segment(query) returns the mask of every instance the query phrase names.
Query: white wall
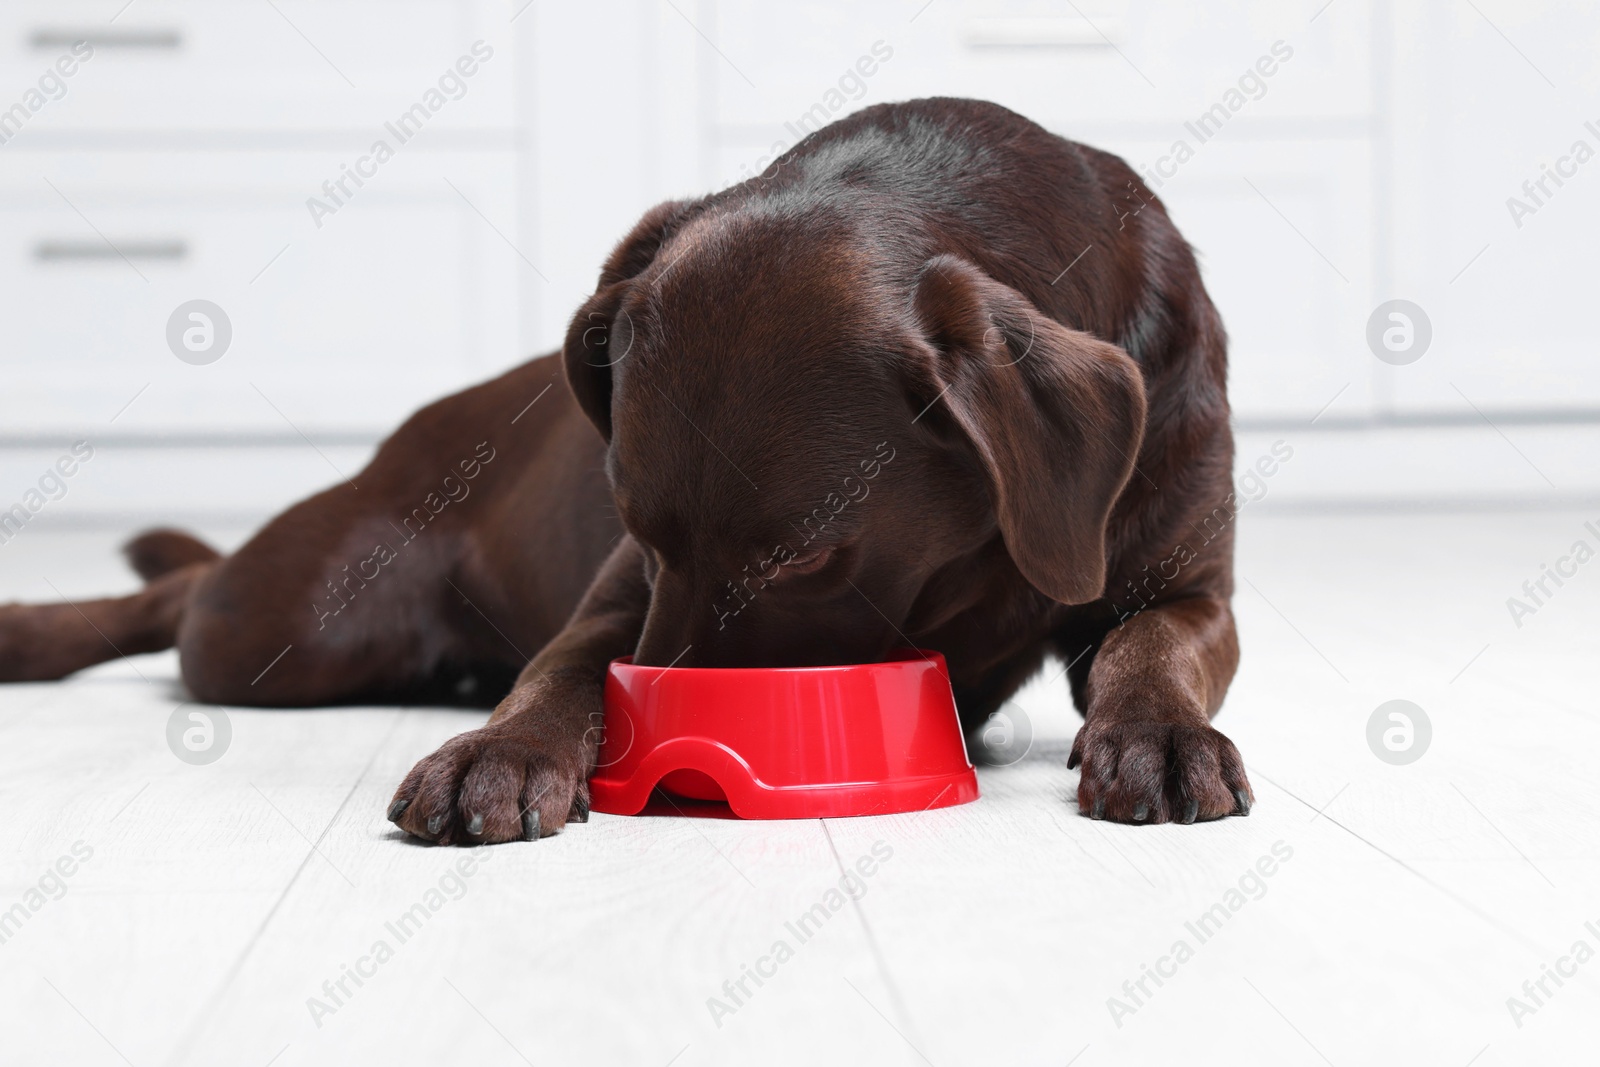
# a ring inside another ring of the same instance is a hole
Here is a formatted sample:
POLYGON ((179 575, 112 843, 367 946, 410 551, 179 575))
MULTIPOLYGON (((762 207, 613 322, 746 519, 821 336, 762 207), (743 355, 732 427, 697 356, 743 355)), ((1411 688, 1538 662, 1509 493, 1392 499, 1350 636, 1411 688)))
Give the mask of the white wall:
POLYGON ((251 520, 358 467, 372 441, 415 405, 554 346, 612 244, 651 203, 720 187, 755 171, 796 136, 787 125, 816 105, 840 115, 867 104, 935 93, 993 98, 1066 135, 1117 151, 1148 173, 1200 257, 1232 336, 1232 388, 1245 464, 1283 437, 1297 454, 1273 480, 1267 506, 1450 506, 1580 499, 1600 493, 1600 370, 1590 345, 1594 236, 1600 229, 1600 161, 1582 166, 1517 225, 1505 202, 1582 141, 1600 152, 1600 19, 1595 4, 1350 0, 1196 5, 1175 0, 1100 0, 1074 5, 945 1, 779 4, 702 0, 399 2, 24 0, 0 10, 0 109, 19 103, 80 36, 97 47, 0 148, 0 303, 8 331, 0 359, 0 508, 14 502, 76 438, 97 450, 40 522, 126 524, 163 517, 251 520), (1428 353, 1405 367, 1378 361, 1364 337, 1374 307, 1397 296, 1421 305, 1433 325, 1428 353), (175 359, 164 336, 173 309, 196 297, 221 305, 234 329, 228 353, 204 367, 175 359), (405 145, 384 130, 480 40, 494 51, 405 145), (395 155, 318 226, 305 202, 384 136, 395 155), (1260 63, 1271 69, 1207 141, 1188 127, 1260 63), (1179 139, 1194 155, 1174 166, 1179 139))

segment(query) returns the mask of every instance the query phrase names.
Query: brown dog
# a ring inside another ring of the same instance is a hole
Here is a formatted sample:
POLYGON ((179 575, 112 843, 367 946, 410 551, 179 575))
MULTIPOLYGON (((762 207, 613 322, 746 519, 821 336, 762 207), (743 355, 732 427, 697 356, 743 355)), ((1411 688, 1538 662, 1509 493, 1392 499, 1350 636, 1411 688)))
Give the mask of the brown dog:
POLYGON ((472 682, 511 689, 488 721, 420 761, 401 784, 388 815, 412 835, 443 844, 532 839, 586 818, 607 663, 629 653, 645 665, 778 666, 871 661, 909 643, 945 653, 965 726, 977 727, 1054 652, 1069 662, 1073 695, 1087 717, 1071 752, 1083 814, 1130 822, 1192 821, 1248 812, 1253 797, 1235 746, 1210 726, 1238 663, 1232 596, 1231 451, 1223 330, 1186 245, 1153 195, 1119 158, 1063 140, 995 104, 937 98, 864 110, 802 141, 765 175, 701 200, 664 203, 648 213, 607 260, 595 295, 576 313, 563 350, 423 409, 395 432, 360 475, 286 511, 226 560, 183 534, 147 533, 128 547, 147 589, 131 598, 0 611, 0 679, 53 678, 116 655, 179 646, 185 683, 198 700, 251 705, 305 705, 400 696, 472 682))

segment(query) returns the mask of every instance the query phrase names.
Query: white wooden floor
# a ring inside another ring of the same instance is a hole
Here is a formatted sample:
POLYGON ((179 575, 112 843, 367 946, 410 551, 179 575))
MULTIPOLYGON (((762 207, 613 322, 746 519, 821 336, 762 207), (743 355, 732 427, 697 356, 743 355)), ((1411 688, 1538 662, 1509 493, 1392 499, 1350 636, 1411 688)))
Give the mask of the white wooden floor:
MULTIPOLYGON (((1077 817, 1064 755, 1075 723, 1059 683, 1024 693, 1037 741, 1022 763, 981 773, 983 798, 971 806, 888 818, 778 823, 597 816, 551 840, 474 852, 420 847, 398 837, 382 815, 394 785, 412 762, 482 716, 443 710, 231 711, 232 747, 211 766, 188 766, 167 749, 165 723, 181 697, 171 654, 108 665, 62 684, 0 687, 0 899, 20 924, 0 947, 0 1063, 92 1065, 513 1064, 1082 1064, 1527 1064, 1593 1062, 1600 959, 1558 964, 1580 941, 1600 952, 1600 789, 1596 783, 1600 563, 1589 563, 1518 629, 1504 602, 1581 536, 1587 513, 1242 517, 1237 602, 1246 660, 1218 723, 1244 752, 1259 801, 1251 817, 1192 827, 1122 827, 1077 817), (1368 750, 1365 724, 1378 704, 1401 697, 1424 707, 1434 727, 1430 750, 1412 765, 1389 766, 1368 750), (828 893, 874 847, 882 858, 854 903, 828 893), (1218 902, 1232 915, 1204 941, 1189 927, 1218 902), (788 927, 819 902, 829 918, 804 942, 788 927), (389 926, 419 902, 429 918, 403 942, 389 926), (1537 1010, 1512 1018, 1511 996, 1537 1010)), ((0 599, 83 595, 130 587, 105 535, 30 530, 0 549, 0 599)))

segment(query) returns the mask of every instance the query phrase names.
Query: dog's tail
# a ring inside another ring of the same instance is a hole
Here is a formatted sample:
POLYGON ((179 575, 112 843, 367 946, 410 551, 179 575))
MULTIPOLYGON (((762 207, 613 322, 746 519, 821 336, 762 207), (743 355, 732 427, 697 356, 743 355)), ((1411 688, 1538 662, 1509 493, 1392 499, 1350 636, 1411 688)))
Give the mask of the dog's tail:
POLYGON ((217 560, 221 555, 218 551, 188 533, 174 529, 160 528, 141 533, 123 546, 123 553, 130 565, 146 583, 189 565, 217 560))
POLYGON ((192 536, 173 530, 152 530, 133 539, 123 548, 129 562, 147 583, 140 592, 127 596, 51 604, 0 604, 0 682, 55 680, 78 670, 122 656, 159 651, 173 647, 184 612, 194 587, 213 569, 221 554, 192 536))

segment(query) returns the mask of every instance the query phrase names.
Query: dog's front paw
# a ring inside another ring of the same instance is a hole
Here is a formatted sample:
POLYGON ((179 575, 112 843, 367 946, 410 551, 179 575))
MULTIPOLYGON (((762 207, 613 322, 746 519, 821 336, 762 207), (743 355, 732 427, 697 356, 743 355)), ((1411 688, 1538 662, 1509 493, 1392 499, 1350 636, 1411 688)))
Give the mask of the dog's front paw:
POLYGON ((416 764, 395 793, 387 817, 407 833, 436 844, 483 844, 536 839, 554 834, 568 821, 587 821, 589 800, 582 746, 573 744, 567 752, 533 738, 525 724, 510 719, 462 734, 416 764))
POLYGON ((1209 726, 1140 721, 1128 722, 1086 723, 1077 734, 1067 766, 1082 768, 1078 793, 1079 812, 1092 818, 1137 823, 1192 822, 1248 813, 1255 800, 1238 751, 1228 738, 1209 726))

